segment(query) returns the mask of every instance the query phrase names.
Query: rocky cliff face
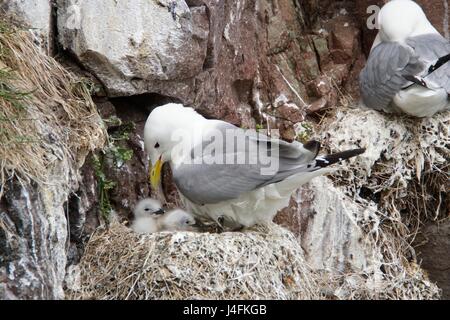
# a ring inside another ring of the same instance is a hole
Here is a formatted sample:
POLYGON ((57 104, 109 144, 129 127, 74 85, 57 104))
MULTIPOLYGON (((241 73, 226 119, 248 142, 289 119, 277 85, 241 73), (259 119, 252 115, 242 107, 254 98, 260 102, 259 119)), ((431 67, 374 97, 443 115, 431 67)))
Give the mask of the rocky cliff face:
POLYGON ((54 30, 52 28, 53 21, 51 1, 45 0, 32 0, 34 1, 20 0, 13 1, 11 0, 4 0, 0 5, 0 11, 7 13, 9 15, 14 15, 15 17, 29 25, 32 29, 30 30, 38 44, 48 53, 52 52, 53 48, 53 34, 54 30))
POLYGON ((79 169, 88 153, 103 144, 105 134, 101 120, 82 80, 65 70, 61 65, 38 48, 35 38, 28 32, 12 26, 2 18, 0 22, 0 93, 0 258, 0 298, 15 299, 60 299, 64 297, 63 286, 67 261, 68 227, 66 216, 66 205, 69 194, 78 188, 79 169))
MULTIPOLYGON (((84 241, 99 223, 98 212, 113 209, 123 218, 129 218, 135 201, 150 194, 146 176, 148 167, 142 147, 142 129, 148 113, 154 106, 173 100, 193 107, 207 117, 223 119, 242 127, 252 128, 257 125, 270 129, 279 129, 282 137, 288 141, 317 137, 327 141, 326 131, 336 120, 336 112, 353 104, 358 97, 357 77, 376 33, 367 23, 373 21, 374 5, 382 5, 383 1, 252 0, 220 1, 205 0, 169 1, 164 0, 134 1, 132 5, 111 0, 93 1, 58 0, 53 8, 48 1, 5 1, 0 6, 8 12, 13 12, 32 27, 39 42, 47 51, 58 50, 62 62, 80 74, 88 74, 95 83, 94 100, 113 138, 105 152, 92 155, 81 171, 82 184, 67 189, 56 206, 62 214, 62 204, 67 200, 72 244, 68 250, 69 261, 76 262, 82 253, 84 241), (105 182, 112 182, 111 189, 105 189, 105 182)), ((336 180, 321 178, 300 190, 297 198, 293 198, 291 207, 280 213, 276 220, 296 233, 312 265, 318 269, 330 269, 342 272, 356 270, 375 274, 379 279, 382 275, 383 253, 375 240, 365 238, 366 231, 355 219, 362 219, 366 225, 380 223, 379 211, 380 195, 376 192, 358 189, 372 202, 363 204, 355 202, 336 180)), ((420 0, 436 27, 448 36, 448 1, 420 0)), ((57 267, 60 275, 57 280, 32 280, 36 283, 53 283, 58 295, 41 291, 28 295, 17 293, 17 297, 59 297, 62 284, 61 267, 57 267)), ((13 206, 13 197, 21 195, 12 188, 6 196, 0 212, 9 212, 13 206)), ((382 149, 366 165, 373 166, 385 158, 382 149)), ((31 221, 32 216, 22 213, 20 221, 31 221)), ((359 146, 375 142, 369 138, 359 142, 359 146)), ((42 200, 36 195, 35 209, 42 205, 42 200)), ((17 206, 27 208, 23 195, 17 206)), ((382 136, 387 146, 392 146, 388 136, 382 136)), ((326 146, 333 149, 332 138, 326 146)), ((173 194, 173 188, 168 187, 167 193, 173 194)), ((36 187, 27 192, 33 196, 36 187)), ((373 121, 372 115, 363 115, 373 121)), ((379 134, 389 134, 387 129, 379 134)))

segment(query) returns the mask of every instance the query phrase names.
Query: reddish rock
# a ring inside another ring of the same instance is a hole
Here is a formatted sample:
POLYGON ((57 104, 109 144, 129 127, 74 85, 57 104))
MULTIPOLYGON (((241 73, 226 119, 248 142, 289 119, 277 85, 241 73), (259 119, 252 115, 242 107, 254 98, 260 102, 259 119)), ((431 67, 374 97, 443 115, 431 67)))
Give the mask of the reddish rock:
POLYGON ((278 129, 280 134, 281 139, 286 140, 284 141, 292 142, 296 139, 297 135, 294 127, 291 123, 284 121, 278 125, 278 129))
POLYGON ((330 50, 334 63, 339 64, 350 64, 357 59, 360 52, 360 48, 359 41, 360 31, 355 25, 354 20, 350 17, 344 16, 340 16, 333 19, 327 24, 330 31, 330 50))
POLYGON ((448 39, 450 39, 450 32, 449 25, 450 13, 449 9, 450 7, 450 3, 446 0, 441 1, 433 0, 417 0, 416 2, 421 5, 425 12, 428 18, 436 29, 444 36, 448 39))
MULTIPOLYGON (((321 110, 325 108, 332 107, 336 106, 338 99, 338 94, 335 85, 332 83, 342 82, 343 74, 337 73, 338 75, 336 80, 330 76, 324 76, 318 77, 315 81, 311 82, 309 86, 310 94, 314 97, 320 98, 309 105, 307 112, 310 113, 314 113, 321 110)), ((336 68, 331 71, 335 72, 336 68)))
POLYGON ((313 194, 308 188, 308 184, 300 188, 295 195, 291 198, 289 207, 282 210, 278 213, 274 220, 274 222, 281 225, 292 232, 300 241, 303 233, 305 233, 308 228, 308 222, 310 218, 314 216, 315 213, 308 209, 310 205, 314 198, 313 194), (296 199, 301 199, 301 201, 297 201, 296 199))
POLYGON ((275 217, 274 222, 284 227, 292 232, 295 236, 299 237, 301 233, 301 221, 298 214, 299 204, 291 197, 290 203, 288 207, 280 211, 275 217))
POLYGON ((319 58, 319 63, 322 67, 332 62, 328 44, 328 39, 329 35, 325 36, 312 35, 311 38, 314 45, 314 48, 319 58))
POLYGON ((293 123, 298 123, 304 121, 305 117, 305 116, 301 109, 297 106, 293 104, 284 104, 278 107, 277 108, 277 114, 281 119, 286 120, 293 123))
POLYGON ((422 261, 422 266, 428 273, 431 280, 437 283, 439 287, 443 290, 442 299, 450 299, 450 220, 447 220, 440 223, 431 223, 426 226, 418 239, 422 244, 417 247, 419 261, 422 261))
POLYGON ((345 83, 344 89, 346 93, 347 93, 352 97, 353 97, 355 101, 359 101, 358 100, 360 96, 359 85, 359 76, 360 72, 364 67, 367 59, 366 58, 364 54, 361 54, 358 59, 359 60, 355 61, 353 67, 347 75, 347 79, 348 79, 345 83))
POLYGON ((307 110, 308 115, 309 114, 313 114, 318 112, 327 108, 328 104, 328 102, 326 98, 322 97, 321 98, 312 103, 307 110))
POLYGON ((311 94, 316 97, 323 97, 329 94, 333 89, 332 81, 330 77, 326 76, 321 76, 314 80, 310 85, 311 94))

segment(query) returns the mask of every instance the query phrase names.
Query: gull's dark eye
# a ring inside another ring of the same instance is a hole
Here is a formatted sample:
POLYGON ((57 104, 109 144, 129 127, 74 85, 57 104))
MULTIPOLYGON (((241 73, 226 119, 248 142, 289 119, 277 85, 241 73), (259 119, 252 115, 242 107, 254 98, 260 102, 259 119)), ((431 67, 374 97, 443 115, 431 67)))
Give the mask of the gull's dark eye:
POLYGON ((148 208, 143 209, 147 212, 151 210, 148 208))
POLYGON ((156 143, 154 147, 156 149, 160 147, 160 144, 158 143, 156 143))

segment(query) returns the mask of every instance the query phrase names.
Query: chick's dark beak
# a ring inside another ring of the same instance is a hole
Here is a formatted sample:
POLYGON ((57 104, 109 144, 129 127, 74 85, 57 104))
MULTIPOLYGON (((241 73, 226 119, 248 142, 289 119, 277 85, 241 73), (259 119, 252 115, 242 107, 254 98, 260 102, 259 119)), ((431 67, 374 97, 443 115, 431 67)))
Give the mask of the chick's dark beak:
POLYGON ((158 215, 163 215, 165 212, 166 211, 162 208, 161 208, 158 210, 153 212, 153 214, 158 215))

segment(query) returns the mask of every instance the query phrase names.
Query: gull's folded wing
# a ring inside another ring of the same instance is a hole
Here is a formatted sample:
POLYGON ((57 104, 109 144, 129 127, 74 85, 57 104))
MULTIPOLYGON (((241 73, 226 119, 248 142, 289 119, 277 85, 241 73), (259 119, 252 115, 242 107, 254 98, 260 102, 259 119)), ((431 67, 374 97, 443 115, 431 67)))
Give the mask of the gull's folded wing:
POLYGON ((314 159, 316 158, 320 144, 316 142, 312 142, 304 146, 298 142, 290 143, 280 140, 271 138, 261 134, 244 134, 246 138, 246 145, 234 143, 233 148, 224 148, 227 143, 226 139, 233 135, 226 135, 225 130, 232 130, 243 135, 243 130, 225 122, 217 121, 214 128, 223 132, 224 141, 223 146, 208 148, 208 142, 204 142, 204 151, 201 155, 203 162, 195 164, 194 160, 200 158, 191 153, 192 163, 183 163, 172 169, 175 182, 180 192, 191 201, 198 204, 210 204, 238 198, 242 194, 270 184, 278 182, 298 173, 319 170, 322 166, 316 166, 314 159), (227 159, 236 159, 245 159, 244 163, 226 162, 227 159), (213 159, 222 159, 224 163, 214 163, 213 159))
POLYGON ((405 45, 395 42, 383 42, 374 47, 369 57, 365 67, 360 74, 360 89, 362 98, 365 105, 370 108, 378 110, 383 110, 387 112, 392 112, 391 103, 395 95, 405 87, 412 83, 406 79, 416 76, 423 77, 427 82, 430 81, 450 91, 450 64, 446 63, 427 76, 428 69, 442 57, 450 53, 450 43, 439 34, 428 34, 407 39, 405 45))
POLYGON ((412 49, 395 42, 382 42, 373 49, 364 68, 361 73, 359 78, 361 95, 364 103, 367 107, 378 110, 383 110, 387 112, 392 112, 390 105, 394 97, 408 82, 404 76, 407 75, 415 75, 421 73, 424 69, 424 65, 419 59, 412 49))

